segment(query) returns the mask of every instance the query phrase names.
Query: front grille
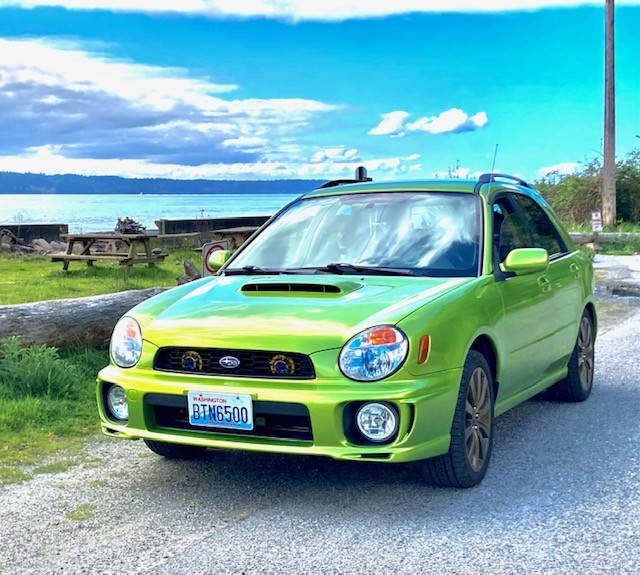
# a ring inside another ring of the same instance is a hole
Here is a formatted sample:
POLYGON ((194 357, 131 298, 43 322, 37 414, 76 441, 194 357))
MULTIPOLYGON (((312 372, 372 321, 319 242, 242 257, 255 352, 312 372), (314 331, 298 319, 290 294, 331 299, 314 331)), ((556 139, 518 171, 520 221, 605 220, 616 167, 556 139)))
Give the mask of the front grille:
POLYGON ((195 426, 189 424, 187 398, 182 396, 163 394, 145 394, 144 401, 147 411, 153 419, 152 427, 168 429, 188 430, 204 433, 283 439, 306 441, 312 441, 313 438, 308 408, 302 404, 260 401, 253 401, 254 417, 254 429, 249 431, 195 426))
POLYGON ((157 352, 154 362, 154 369, 164 371, 195 374, 222 375, 234 377, 241 377, 311 379, 315 377, 314 369, 311 360, 307 355, 296 353, 265 351, 225 349, 174 347, 164 347, 157 352), (223 366, 224 362, 228 367, 223 366))

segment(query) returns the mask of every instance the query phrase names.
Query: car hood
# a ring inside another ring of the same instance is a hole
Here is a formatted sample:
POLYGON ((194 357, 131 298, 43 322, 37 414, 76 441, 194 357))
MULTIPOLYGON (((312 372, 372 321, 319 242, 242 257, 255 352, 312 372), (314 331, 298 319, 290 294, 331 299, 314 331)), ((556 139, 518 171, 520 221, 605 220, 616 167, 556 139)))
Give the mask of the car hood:
POLYGON ((131 314, 140 322, 144 339, 158 346, 174 346, 297 351, 308 354, 341 346, 354 335, 371 326, 396 323, 420 307, 471 280, 467 278, 436 278, 316 275, 312 276, 217 276, 174 289, 147 301, 134 309, 131 314))

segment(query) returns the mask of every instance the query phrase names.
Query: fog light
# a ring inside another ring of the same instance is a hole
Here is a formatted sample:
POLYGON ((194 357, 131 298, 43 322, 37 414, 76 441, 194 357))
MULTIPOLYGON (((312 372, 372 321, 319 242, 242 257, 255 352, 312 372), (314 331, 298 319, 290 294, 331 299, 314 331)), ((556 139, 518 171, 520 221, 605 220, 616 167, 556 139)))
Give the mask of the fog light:
POLYGON ((359 430, 362 435, 371 441, 378 442, 386 441, 396 433, 398 428, 398 418, 395 411, 387 405, 380 403, 369 403, 362 406, 358 411, 356 415, 356 423, 359 430))
POLYGON ((107 393, 107 406, 112 415, 119 420, 128 420, 128 405, 125 390, 119 386, 111 386, 107 393))

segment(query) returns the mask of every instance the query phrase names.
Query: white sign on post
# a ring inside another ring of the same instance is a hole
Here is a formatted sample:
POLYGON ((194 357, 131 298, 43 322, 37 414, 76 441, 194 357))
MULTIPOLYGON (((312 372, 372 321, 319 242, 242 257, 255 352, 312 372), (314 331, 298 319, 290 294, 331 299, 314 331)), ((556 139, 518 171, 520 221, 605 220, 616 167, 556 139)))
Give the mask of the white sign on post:
POLYGON ((592 212, 592 216, 591 220, 592 226, 592 231, 595 232, 601 232, 602 230, 602 219, 601 212, 592 212))
POLYGON ((210 269, 208 262, 209 257, 213 252, 221 250, 229 250, 229 240, 218 240, 220 241, 210 242, 203 245, 202 253, 203 259, 203 277, 209 276, 215 274, 217 270, 210 269))

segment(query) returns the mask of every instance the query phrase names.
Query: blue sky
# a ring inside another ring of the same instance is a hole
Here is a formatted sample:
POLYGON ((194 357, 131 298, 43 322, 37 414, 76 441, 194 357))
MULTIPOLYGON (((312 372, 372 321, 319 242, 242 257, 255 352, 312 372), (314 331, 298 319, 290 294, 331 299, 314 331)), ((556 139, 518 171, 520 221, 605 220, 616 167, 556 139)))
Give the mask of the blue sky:
MULTIPOLYGON (((9 171, 184 178, 240 179, 345 177, 363 163, 375 179, 440 177, 457 168, 462 177, 490 170, 495 146, 499 144, 496 169, 534 180, 552 169, 571 171, 602 148, 604 2, 573 2, 569 0, 464 0, 455 3, 439 0, 322 0, 155 0, 0 0, 0 170, 9 171)), ((621 157, 640 145, 640 6, 637 1, 616 1, 617 154, 621 157)))

